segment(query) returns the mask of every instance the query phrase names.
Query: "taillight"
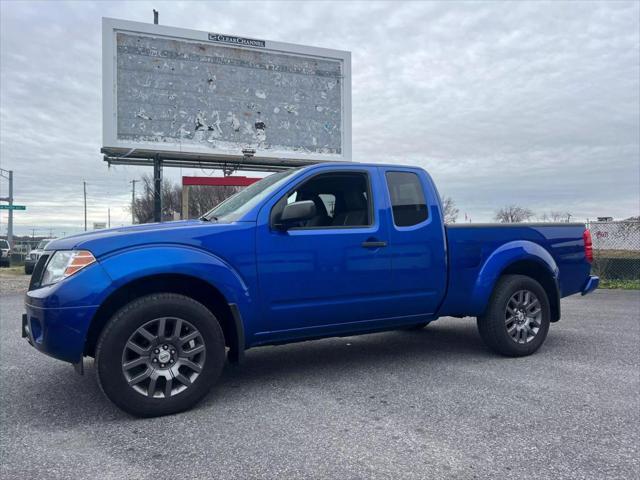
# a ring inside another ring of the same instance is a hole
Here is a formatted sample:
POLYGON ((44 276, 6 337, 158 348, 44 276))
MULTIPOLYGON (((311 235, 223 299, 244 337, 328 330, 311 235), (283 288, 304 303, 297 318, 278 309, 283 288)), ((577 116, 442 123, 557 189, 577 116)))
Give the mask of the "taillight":
POLYGON ((593 252, 592 237, 589 229, 585 229, 583 236, 585 256, 586 260, 591 264, 593 260, 593 252))

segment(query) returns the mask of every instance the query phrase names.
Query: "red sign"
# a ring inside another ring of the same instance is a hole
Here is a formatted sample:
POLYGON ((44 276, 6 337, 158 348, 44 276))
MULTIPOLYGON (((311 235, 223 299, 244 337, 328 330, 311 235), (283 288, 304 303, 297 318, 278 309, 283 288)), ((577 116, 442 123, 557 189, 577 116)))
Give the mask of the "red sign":
POLYGON ((249 177, 241 176, 211 177, 182 176, 182 186, 235 186, 246 187, 262 179, 260 178, 249 177))

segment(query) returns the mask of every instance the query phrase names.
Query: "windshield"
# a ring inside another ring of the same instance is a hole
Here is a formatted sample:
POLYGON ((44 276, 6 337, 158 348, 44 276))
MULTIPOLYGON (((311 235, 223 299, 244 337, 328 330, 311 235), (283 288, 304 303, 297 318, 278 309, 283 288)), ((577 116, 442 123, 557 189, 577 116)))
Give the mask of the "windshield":
POLYGON ((295 173, 298 169, 292 169, 281 172, 272 174, 253 184, 227 199, 201 217, 206 220, 223 221, 234 221, 238 219, 274 191, 278 189, 286 179, 295 173))
POLYGON ((44 239, 46 240, 41 240, 38 244, 36 248, 39 249, 44 249, 47 244, 52 240, 48 239, 44 239))
POLYGON ((5 249, 9 249, 9 245, 7 241, 5 240, 0 240, 0 248, 5 249))

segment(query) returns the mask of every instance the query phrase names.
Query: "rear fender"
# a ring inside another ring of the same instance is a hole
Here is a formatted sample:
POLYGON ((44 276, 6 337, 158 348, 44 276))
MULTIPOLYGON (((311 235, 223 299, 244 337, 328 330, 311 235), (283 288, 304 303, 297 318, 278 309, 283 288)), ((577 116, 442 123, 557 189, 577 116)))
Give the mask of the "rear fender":
POLYGON ((558 283, 558 266, 549 252, 538 244, 523 240, 519 240, 503 244, 492 253, 483 264, 475 284, 472 296, 473 313, 480 314, 486 310, 490 297, 500 276, 509 266, 522 261, 533 261, 545 268, 552 277, 557 289, 558 283))

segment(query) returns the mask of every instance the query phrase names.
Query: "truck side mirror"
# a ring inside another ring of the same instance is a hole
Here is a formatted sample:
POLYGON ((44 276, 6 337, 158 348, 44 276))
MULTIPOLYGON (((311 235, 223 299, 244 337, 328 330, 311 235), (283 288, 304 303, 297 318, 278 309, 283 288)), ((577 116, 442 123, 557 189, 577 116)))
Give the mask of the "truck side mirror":
POLYGON ((285 206, 281 215, 280 220, 276 226, 281 229, 285 230, 295 223, 311 219, 316 215, 316 207, 314 202, 310 200, 294 202, 285 206))

